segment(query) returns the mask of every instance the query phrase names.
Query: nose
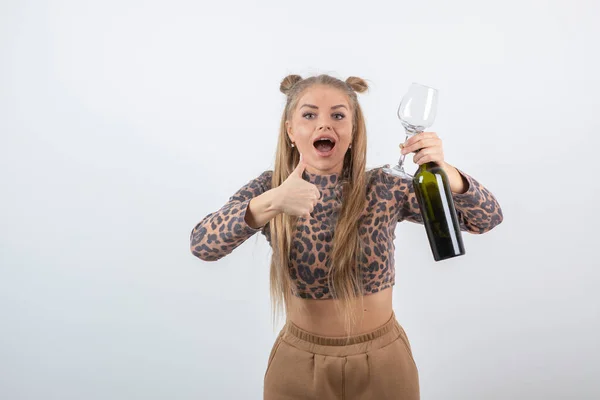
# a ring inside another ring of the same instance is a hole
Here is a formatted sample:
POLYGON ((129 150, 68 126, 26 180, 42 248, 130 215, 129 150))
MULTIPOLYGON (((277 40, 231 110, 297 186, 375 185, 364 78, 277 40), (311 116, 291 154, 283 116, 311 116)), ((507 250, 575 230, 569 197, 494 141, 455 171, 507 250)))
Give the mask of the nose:
POLYGON ((332 129, 330 125, 326 123, 323 122, 318 126, 318 130, 321 131, 330 131, 332 129))

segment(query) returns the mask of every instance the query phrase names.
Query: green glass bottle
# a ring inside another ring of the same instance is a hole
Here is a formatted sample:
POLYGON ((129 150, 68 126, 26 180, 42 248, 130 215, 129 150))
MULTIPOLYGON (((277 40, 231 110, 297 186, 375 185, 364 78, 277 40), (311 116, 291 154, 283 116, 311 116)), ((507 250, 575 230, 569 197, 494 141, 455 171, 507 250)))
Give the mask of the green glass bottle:
POLYGON ((435 261, 439 261, 465 254, 464 246, 447 174, 437 163, 430 162, 421 165, 415 174, 413 180, 413 184, 430 245, 435 261))

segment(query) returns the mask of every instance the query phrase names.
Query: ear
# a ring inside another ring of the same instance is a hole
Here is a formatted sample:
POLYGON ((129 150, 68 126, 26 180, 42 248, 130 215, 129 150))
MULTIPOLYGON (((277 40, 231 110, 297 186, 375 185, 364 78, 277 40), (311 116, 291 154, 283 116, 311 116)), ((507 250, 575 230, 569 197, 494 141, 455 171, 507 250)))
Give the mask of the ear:
POLYGON ((286 121, 285 124, 286 128, 286 132, 291 142, 294 142, 294 138, 291 127, 291 123, 288 121, 286 121))

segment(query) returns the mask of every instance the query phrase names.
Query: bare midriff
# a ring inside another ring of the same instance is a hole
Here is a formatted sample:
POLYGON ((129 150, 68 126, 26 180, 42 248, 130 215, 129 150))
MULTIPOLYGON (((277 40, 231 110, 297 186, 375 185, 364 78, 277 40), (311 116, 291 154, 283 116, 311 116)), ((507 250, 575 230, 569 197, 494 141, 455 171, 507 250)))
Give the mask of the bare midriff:
MULTIPOLYGON (((314 300, 292 296, 288 313, 288 319, 301 329, 316 335, 331 337, 340 337, 346 335, 344 317, 336 307, 337 299, 314 300)), ((392 299, 392 286, 377 293, 363 296, 362 302, 358 302, 354 308, 357 318, 357 323, 353 328, 351 334, 356 335, 372 331, 385 324, 390 319, 393 310, 392 299)))

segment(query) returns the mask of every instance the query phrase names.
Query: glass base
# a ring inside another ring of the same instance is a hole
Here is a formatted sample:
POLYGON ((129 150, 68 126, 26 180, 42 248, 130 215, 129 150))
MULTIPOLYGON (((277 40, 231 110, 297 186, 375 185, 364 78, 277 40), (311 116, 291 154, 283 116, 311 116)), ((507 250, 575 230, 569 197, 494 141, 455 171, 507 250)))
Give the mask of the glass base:
POLYGON ((392 168, 387 168, 390 166, 389 165, 385 165, 388 166, 388 167, 383 168, 383 171, 389 174, 393 175, 398 176, 405 179, 411 179, 414 177, 413 176, 405 172, 402 168, 397 165, 392 168))

